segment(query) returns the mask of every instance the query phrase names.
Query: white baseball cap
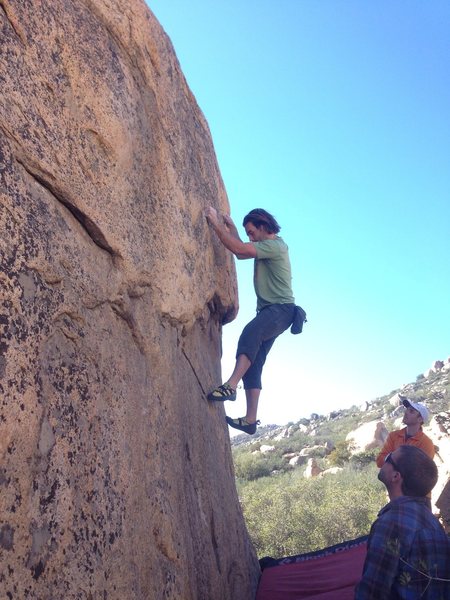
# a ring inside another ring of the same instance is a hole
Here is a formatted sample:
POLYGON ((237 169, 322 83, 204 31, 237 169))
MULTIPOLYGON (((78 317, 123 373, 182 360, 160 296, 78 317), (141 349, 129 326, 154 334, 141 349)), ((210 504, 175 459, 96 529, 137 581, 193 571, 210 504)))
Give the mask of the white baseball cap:
POLYGON ((422 403, 413 401, 404 396, 398 395, 404 407, 410 407, 418 411, 422 418, 424 423, 428 420, 429 416, 429 411, 427 407, 422 403))

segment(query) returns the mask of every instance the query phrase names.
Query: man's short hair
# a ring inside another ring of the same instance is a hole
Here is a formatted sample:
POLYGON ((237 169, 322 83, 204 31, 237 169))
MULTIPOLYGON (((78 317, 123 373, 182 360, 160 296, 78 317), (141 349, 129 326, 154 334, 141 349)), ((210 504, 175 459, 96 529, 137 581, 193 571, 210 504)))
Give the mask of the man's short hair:
POLYGON ((407 445, 401 445, 395 459, 398 470, 402 477, 402 491, 404 495, 424 497, 428 495, 435 485, 438 478, 438 471, 435 463, 425 452, 415 446, 407 445))
POLYGON ((244 228, 248 222, 254 223, 252 224, 259 229, 263 226, 267 233, 278 233, 281 228, 274 217, 269 213, 263 209, 257 208, 251 211, 244 217, 243 224, 244 228))

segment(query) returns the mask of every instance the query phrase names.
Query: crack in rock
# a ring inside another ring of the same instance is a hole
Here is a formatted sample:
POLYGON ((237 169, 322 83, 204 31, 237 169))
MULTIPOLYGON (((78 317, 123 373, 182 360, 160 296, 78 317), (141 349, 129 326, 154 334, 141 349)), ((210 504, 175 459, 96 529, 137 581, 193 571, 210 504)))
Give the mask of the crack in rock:
POLYGON ((12 16, 9 11, 10 9, 9 5, 7 10, 4 0, 0 0, 0 7, 5 15, 10 25, 14 32, 20 40, 25 46, 26 42, 26 37, 12 16))
POLYGON ((103 250, 107 251, 113 258, 117 255, 107 241, 104 235, 96 223, 71 202, 68 198, 40 173, 35 171, 27 165, 20 158, 15 159, 33 179, 43 187, 61 204, 68 210, 79 223, 94 243, 103 250))

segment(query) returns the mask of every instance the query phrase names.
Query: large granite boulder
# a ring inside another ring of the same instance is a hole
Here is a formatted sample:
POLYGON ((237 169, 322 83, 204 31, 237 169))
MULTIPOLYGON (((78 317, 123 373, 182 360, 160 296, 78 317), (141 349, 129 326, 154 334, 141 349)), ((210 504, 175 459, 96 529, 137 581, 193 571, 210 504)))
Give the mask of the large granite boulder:
POLYGON ((320 468, 318 464, 317 459, 313 458, 309 458, 303 476, 308 479, 319 476, 323 471, 324 470, 320 468))
POLYGON ((352 454, 356 454, 376 448, 381 448, 388 437, 388 432, 383 422, 377 420, 362 424, 354 430, 348 433, 346 437, 349 449, 352 454))
POLYGON ((45 0, 38 2, 3 0, 0 4, 0 182, 1 313, 0 318, 0 584, 2 598, 59 599, 252 599, 260 570, 246 531, 235 488, 229 439, 222 406, 209 406, 204 394, 220 379, 221 326, 234 317, 238 305, 233 262, 210 232, 203 214, 209 204, 225 211, 228 206, 208 127, 185 81, 170 42, 142 0, 45 0))

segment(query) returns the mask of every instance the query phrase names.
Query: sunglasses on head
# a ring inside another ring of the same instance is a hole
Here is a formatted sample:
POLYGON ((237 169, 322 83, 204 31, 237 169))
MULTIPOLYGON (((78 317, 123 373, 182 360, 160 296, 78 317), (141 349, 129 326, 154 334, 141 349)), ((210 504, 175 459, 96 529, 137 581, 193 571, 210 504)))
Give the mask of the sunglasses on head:
POLYGON ((393 458, 392 457, 392 452, 391 452, 387 454, 384 461, 385 463, 388 462, 393 466, 395 470, 401 474, 401 472, 398 467, 393 458))

